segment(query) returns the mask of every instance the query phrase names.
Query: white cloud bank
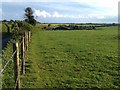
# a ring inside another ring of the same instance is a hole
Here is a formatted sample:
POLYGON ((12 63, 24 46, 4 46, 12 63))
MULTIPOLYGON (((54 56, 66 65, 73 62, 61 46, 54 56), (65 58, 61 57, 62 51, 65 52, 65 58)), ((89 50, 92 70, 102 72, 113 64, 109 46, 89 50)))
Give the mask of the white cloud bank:
POLYGON ((78 18, 85 18, 79 15, 75 16, 77 15, 72 15, 64 14, 66 15, 62 14, 61 14, 56 11, 52 13, 50 13, 46 11, 42 10, 44 11, 38 10, 35 9, 34 12, 34 16, 37 17, 50 18, 75 18, 73 19, 78 18))
MULTIPOLYGON (((84 11, 83 14, 85 15, 82 16, 81 14, 75 15, 74 12, 72 16, 70 13, 70 15, 66 13, 67 14, 62 14, 58 12, 49 13, 49 12, 42 10, 44 11, 39 10, 35 10, 34 16, 35 15, 36 17, 51 18, 63 18, 78 19, 89 19, 93 18, 98 19, 103 19, 110 18, 110 19, 114 17, 115 19, 115 21, 118 17, 118 3, 120 0, 62 0, 64 1, 60 0, 2 0, 2 2, 47 2, 45 3, 50 2, 66 2, 70 3, 75 2, 85 5, 91 6, 95 9, 91 10, 91 12, 90 13, 86 13, 84 14, 84 11), (87 14, 89 15, 86 15, 87 14)), ((59 8, 65 9, 69 9, 71 10, 69 6, 67 7, 69 8, 65 8, 68 6, 65 7, 63 3, 63 6, 59 8)), ((60 7, 54 6, 52 7, 58 8, 60 7)))
POLYGON ((51 17, 51 14, 45 11, 35 10, 34 15, 38 17, 42 17, 46 18, 47 17, 51 17))
POLYGON ((82 15, 84 16, 80 15, 73 15, 69 14, 71 15, 65 14, 61 14, 56 11, 52 13, 50 13, 44 10, 43 11, 41 10, 36 10, 35 8, 34 13, 35 18, 36 17, 49 18, 64 18, 77 19, 89 19, 93 18, 100 19, 104 19, 108 17, 111 17, 111 15, 105 14, 107 15, 101 14, 96 14, 82 15))

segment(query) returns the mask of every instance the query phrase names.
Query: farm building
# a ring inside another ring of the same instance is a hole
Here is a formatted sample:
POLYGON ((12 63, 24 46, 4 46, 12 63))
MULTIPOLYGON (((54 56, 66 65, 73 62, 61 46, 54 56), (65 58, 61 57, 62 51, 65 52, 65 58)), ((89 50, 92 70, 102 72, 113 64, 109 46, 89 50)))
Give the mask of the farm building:
POLYGON ((53 29, 56 30, 72 30, 74 28, 65 26, 60 26, 53 29))
POLYGON ((97 28, 94 26, 60 26, 56 27, 48 27, 47 30, 95 30, 97 28))

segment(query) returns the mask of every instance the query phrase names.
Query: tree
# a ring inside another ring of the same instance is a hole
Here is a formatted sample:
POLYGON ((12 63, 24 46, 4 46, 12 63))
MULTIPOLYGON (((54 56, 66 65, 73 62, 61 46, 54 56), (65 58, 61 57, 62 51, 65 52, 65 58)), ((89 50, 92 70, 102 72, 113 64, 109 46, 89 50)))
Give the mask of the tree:
POLYGON ((7 20, 3 20, 2 22, 7 22, 7 20))
POLYGON ((36 20, 35 20, 33 15, 33 11, 31 7, 27 7, 25 10, 25 19, 26 17, 25 21, 33 25, 36 25, 36 20))
POLYGON ((52 24, 48 24, 48 27, 52 26, 50 25, 52 24))
POLYGON ((11 18, 10 23, 14 23, 14 19, 13 21, 11 18))
POLYGON ((7 33, 10 33, 10 27, 6 22, 5 24, 7 28, 7 33))

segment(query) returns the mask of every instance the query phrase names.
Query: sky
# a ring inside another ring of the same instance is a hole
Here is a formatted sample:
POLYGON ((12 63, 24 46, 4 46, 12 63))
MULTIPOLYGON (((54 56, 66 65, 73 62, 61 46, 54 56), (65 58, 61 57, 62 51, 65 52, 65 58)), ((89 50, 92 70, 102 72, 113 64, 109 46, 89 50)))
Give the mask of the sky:
POLYGON ((30 7, 32 8, 34 12, 34 16, 37 21, 44 23, 114 23, 118 22, 118 4, 119 0, 63 0, 65 1, 59 0, 34 0, 34 3, 33 0, 3 0, 0 4, 3 4, 1 5, 0 6, 0 15, 3 17, 0 17, 0 19, 5 20, 3 19, 12 20, 10 19, 17 20, 23 20, 25 12, 24 13, 25 8, 30 7))

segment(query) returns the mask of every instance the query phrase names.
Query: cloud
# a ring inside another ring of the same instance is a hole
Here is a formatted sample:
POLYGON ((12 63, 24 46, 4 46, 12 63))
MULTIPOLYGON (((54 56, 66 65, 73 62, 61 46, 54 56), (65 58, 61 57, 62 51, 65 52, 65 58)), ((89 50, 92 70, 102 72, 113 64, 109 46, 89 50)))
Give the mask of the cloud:
POLYGON ((80 18, 80 15, 76 15, 78 16, 74 15, 62 14, 61 14, 56 11, 52 13, 50 13, 44 10, 42 11, 43 10, 38 10, 34 9, 34 16, 37 17, 50 18, 72 18, 77 19, 75 18, 80 18))
MULTIPOLYGON (((46 21, 52 22, 54 20, 56 20, 56 22, 69 20, 68 21, 70 22, 83 21, 81 20, 86 21, 84 20, 92 22, 93 20, 100 21, 102 20, 103 23, 104 19, 106 21, 117 21, 118 15, 118 0, 88 0, 69 0, 69 3, 68 0, 61 1, 59 0, 40 0, 8 0, 4 0, 2 4, 3 4, 3 12, 1 13, 5 13, 5 15, 9 17, 6 18, 17 18, 19 17, 14 17, 13 13, 17 13, 21 15, 21 16, 25 13, 23 12, 22 12, 26 6, 29 6, 33 8, 34 10, 34 16, 36 16, 38 20, 43 21, 43 22, 46 21), (11 3, 5 3, 7 2, 13 2, 11 3), (24 4, 21 2, 25 2, 24 4), (53 1, 55 2, 50 2, 53 1), (37 2, 39 3, 36 3, 37 2)), ((0 11, 1 12, 1 9, 0 11)))
POLYGON ((78 14, 77 15, 73 14, 74 15, 70 14, 62 14, 56 11, 54 12, 50 12, 50 13, 44 10, 42 11, 38 10, 34 10, 35 13, 33 14, 36 16, 41 18, 39 19, 43 19, 43 21, 50 22, 55 22, 53 23, 57 22, 61 23, 59 22, 106 22, 110 23, 113 22, 117 22, 117 16, 113 16, 106 14, 100 14, 96 13, 85 15, 86 14, 82 15, 78 14))
POLYGON ((57 18, 64 17, 66 16, 58 13, 59 12, 53 12, 55 13, 51 16, 57 18))
POLYGON ((33 11, 35 11, 34 14, 34 15, 38 17, 42 17, 46 18, 47 17, 51 17, 51 14, 45 11, 35 10, 33 11))
POLYGON ((31 0, 2 0, 2 2, 46 2, 47 7, 51 7, 50 6, 49 2, 55 3, 56 2, 61 3, 63 4, 52 5, 52 7, 57 8, 55 9, 70 11, 68 10, 81 12, 82 10, 88 12, 90 11, 96 14, 103 14, 105 15, 106 13, 112 16, 118 15, 118 4, 119 0, 69 0, 69 3, 68 0, 60 1, 62 0, 33 0, 35 1, 31 0), (75 5, 80 5, 78 6, 74 6, 74 3, 72 2, 76 2, 75 5), (90 6, 93 7, 94 8, 90 9, 90 6), (68 5, 65 5, 67 4, 63 2, 67 2, 68 5), (89 6, 88 8, 85 7, 89 6), (84 7, 84 10, 83 9, 82 7, 84 7), (72 6, 69 5, 71 4, 72 6), (85 6, 80 6, 83 5, 85 6), (94 11, 95 11, 97 12, 93 12, 94 11))
POLYGON ((100 14, 96 13, 85 15, 86 14, 82 15, 78 14, 79 15, 65 14, 61 14, 56 11, 52 13, 50 13, 44 10, 43 11, 34 9, 34 16, 38 17, 49 18, 63 18, 76 19, 95 19, 93 18, 100 19, 105 19, 109 17, 109 18, 114 17, 116 16, 112 16, 108 14, 100 14))
POLYGON ((72 18, 74 16, 70 15, 65 15, 61 14, 56 11, 54 13, 50 13, 44 10, 43 11, 39 10, 36 10, 35 8, 34 12, 34 16, 38 17, 49 18, 49 17, 54 18, 72 18))

